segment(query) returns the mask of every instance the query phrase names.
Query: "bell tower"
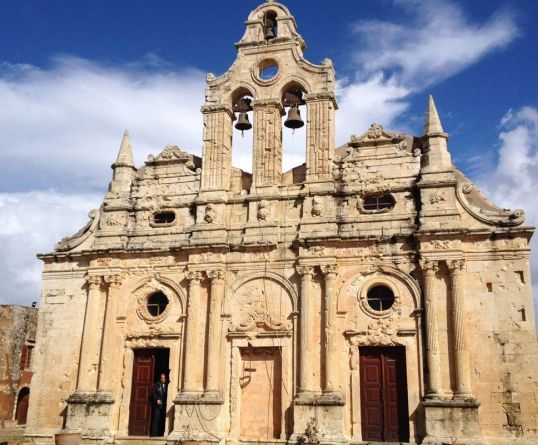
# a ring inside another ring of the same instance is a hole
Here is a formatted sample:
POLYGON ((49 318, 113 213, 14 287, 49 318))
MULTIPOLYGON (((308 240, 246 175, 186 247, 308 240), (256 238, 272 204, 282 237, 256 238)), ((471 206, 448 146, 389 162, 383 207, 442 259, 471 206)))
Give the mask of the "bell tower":
POLYGON ((205 128, 204 135, 201 195, 209 199, 223 197, 230 188, 234 125, 241 131, 253 131, 253 157, 251 195, 271 196, 277 194, 282 175, 282 131, 291 131, 304 125, 301 115, 301 109, 306 109, 308 117, 306 124, 306 182, 315 188, 331 181, 331 163, 334 155, 335 113, 337 106, 335 96, 335 77, 332 63, 328 58, 320 65, 313 64, 304 59, 305 42, 298 33, 295 20, 286 7, 272 0, 268 0, 250 13, 246 23, 246 31, 236 46, 238 50, 237 58, 227 72, 218 78, 208 73, 205 103, 202 107, 205 128), (283 126, 282 117, 287 114, 287 118, 283 126))

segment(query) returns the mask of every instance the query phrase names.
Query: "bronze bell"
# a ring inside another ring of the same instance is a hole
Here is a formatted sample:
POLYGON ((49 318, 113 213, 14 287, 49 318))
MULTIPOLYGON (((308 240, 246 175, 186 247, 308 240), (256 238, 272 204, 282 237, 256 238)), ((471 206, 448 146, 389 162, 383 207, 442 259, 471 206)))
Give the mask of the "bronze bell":
POLYGON ((265 40, 271 40, 275 38, 273 27, 266 27, 265 29, 264 36, 265 40))
POLYGON ((288 114, 287 118, 284 124, 286 127, 294 130, 300 128, 304 126, 304 122, 301 117, 300 115, 300 111, 297 105, 291 105, 288 114))
POLYGON ((248 115, 246 112, 240 112, 237 123, 236 122, 235 128, 240 131, 243 132, 252 128, 252 124, 249 122, 248 115))

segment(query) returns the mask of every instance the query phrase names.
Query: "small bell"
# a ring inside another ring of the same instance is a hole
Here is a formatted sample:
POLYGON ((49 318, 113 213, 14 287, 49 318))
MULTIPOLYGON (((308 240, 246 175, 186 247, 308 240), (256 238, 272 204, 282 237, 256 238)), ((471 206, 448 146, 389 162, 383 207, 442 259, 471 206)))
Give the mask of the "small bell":
POLYGON ((252 128, 252 124, 249 122, 248 115, 246 112, 240 112, 237 123, 236 122, 235 128, 243 133, 244 131, 249 130, 252 128))
POLYGON ((300 111, 297 105, 292 105, 289 110, 287 118, 284 124, 286 127, 294 130, 300 128, 304 126, 304 122, 301 117, 300 115, 300 111))

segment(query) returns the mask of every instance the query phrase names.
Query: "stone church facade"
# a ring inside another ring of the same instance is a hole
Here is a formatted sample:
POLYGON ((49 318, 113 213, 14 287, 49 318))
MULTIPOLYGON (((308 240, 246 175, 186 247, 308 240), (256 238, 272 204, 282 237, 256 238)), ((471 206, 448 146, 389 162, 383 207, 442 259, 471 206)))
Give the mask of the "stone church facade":
POLYGON ((424 136, 390 132, 377 123, 343 146, 335 148, 335 121, 338 109, 333 64, 327 59, 319 66, 304 59, 305 44, 287 7, 270 0, 250 13, 235 62, 223 76, 207 75, 202 159, 173 145, 147 160, 141 169, 134 166, 128 133, 123 138, 109 188, 101 207, 90 212, 90 222, 74 236, 62 240, 52 253, 42 255, 44 273, 32 388, 26 435, 39 443, 49 443, 59 429, 81 431, 85 443, 133 443, 149 433, 149 389, 161 372, 169 378, 165 437, 161 441, 346 443, 395 442, 433 444, 537 444, 538 436, 537 350, 529 266, 529 242, 534 229, 524 225, 524 212, 496 208, 451 162, 447 141, 433 99, 429 98, 424 136), (300 111, 306 119, 306 164, 282 172, 282 132, 301 125, 300 111), (253 136, 253 172, 249 174, 231 166, 235 125, 253 136))

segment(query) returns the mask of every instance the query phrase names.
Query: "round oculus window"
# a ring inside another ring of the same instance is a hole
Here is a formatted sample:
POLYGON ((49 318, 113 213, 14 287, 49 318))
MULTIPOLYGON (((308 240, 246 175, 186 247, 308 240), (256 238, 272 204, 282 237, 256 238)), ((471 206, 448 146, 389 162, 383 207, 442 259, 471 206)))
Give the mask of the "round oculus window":
POLYGON ((368 290, 367 295, 367 300, 368 306, 372 309, 377 312, 382 312, 387 310, 391 308, 395 301, 395 297, 393 291, 389 287, 381 285, 376 285, 368 290))
POLYGON ((152 294, 148 297, 147 302, 147 309, 150 315, 154 317, 158 317, 163 314, 167 307, 169 303, 169 301, 165 294, 159 291, 152 294))

